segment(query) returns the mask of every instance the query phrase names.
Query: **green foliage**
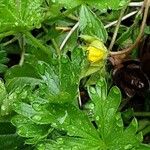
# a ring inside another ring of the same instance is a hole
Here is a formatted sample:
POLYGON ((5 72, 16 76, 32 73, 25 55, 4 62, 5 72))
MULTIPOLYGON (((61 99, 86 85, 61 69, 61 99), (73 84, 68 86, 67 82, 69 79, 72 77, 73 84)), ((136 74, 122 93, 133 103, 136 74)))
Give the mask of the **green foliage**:
POLYGON ((8 63, 9 59, 8 60, 7 55, 6 51, 5 51, 1 49, 0 50, 0 73, 4 73, 7 69, 8 68, 6 64, 8 63))
POLYGON ((27 0, 21 0, 17 1, 11 0, 1 0, 0 3, 0 32, 2 32, 12 30, 30 30, 34 28, 39 27, 44 18, 44 11, 42 7, 43 0, 31 0, 33 1, 27 0))
POLYGON ((145 33, 149 35, 150 33, 150 26, 146 26, 145 29, 145 33))
POLYGON ((81 32, 81 34, 90 35, 90 36, 94 36, 100 39, 104 42, 108 41, 107 40, 107 35, 108 37, 106 30, 105 31, 104 26, 98 17, 87 7, 83 5, 81 7, 79 18, 80 16, 79 23, 79 28, 81 32), (97 30, 98 29, 100 30, 97 30))
MULTIPOLYGON (((17 127, 17 133, 21 136, 27 138, 26 143, 31 144, 36 144, 38 150, 47 149, 52 149, 56 150, 60 148, 71 150, 72 148, 77 149, 89 149, 93 150, 98 149, 104 150, 108 149, 115 150, 120 150, 137 149, 141 147, 142 138, 141 134, 136 134, 137 130, 137 122, 135 118, 128 127, 124 128, 120 113, 117 110, 120 103, 121 97, 120 90, 116 87, 112 87, 108 94, 107 89, 107 85, 105 80, 102 78, 97 82, 96 87, 91 86, 88 88, 91 99, 94 106, 93 113, 95 125, 93 125, 85 112, 79 109, 76 104, 72 100, 76 101, 76 99, 71 98, 66 101, 62 103, 62 97, 58 97, 56 100, 54 95, 52 98, 49 92, 51 91, 45 93, 46 89, 52 86, 52 80, 46 80, 47 85, 42 84, 37 88, 27 85, 19 88, 14 91, 14 100, 12 106, 13 110, 19 115, 15 115, 12 119, 12 123, 17 127), (55 130, 61 134, 58 136, 52 136, 55 130)), ((43 82, 47 77, 47 71, 49 68, 43 66, 43 82)), ((57 87, 53 87, 53 92, 57 96, 58 89, 57 87)), ((69 89, 76 93, 74 89, 69 89)))
MULTIPOLYGON (((121 0, 116 0, 112 1, 106 0, 74 0, 16 0, 0 0, 0 32, 1 44, 6 48, 0 51, 0 74, 4 74, 4 79, 0 80, 0 149, 4 149, 11 150, 15 149, 30 150, 34 149, 39 150, 103 150, 146 150, 150 149, 149 145, 142 144, 143 138, 140 131, 143 129, 138 130, 138 124, 135 118, 129 124, 129 116, 126 118, 128 122, 123 123, 122 115, 118 110, 121 100, 121 93, 118 87, 107 88, 112 86, 106 82, 106 71, 105 67, 106 57, 103 64, 92 65, 88 58, 88 51, 84 51, 85 42, 80 38, 85 35, 102 41, 102 45, 109 43, 114 27, 110 30, 106 30, 104 26, 118 18, 120 9, 126 5, 129 1, 121 0), (8 69, 6 64, 8 63, 7 53, 19 53, 23 64, 15 65, 8 69), (84 106, 81 110, 79 106, 80 93, 79 88, 87 88, 89 99, 88 103, 89 107, 84 106), (13 37, 2 38, 16 33, 19 44, 11 39, 13 37), (79 21, 78 29, 72 30, 68 35, 68 30, 74 26, 79 21), (66 42, 64 47, 60 49, 62 42, 66 42), (112 11, 110 17, 109 13, 108 9, 112 11), (70 39, 67 41, 66 36, 70 39)), ((129 27, 125 26, 121 26, 119 30, 119 37, 115 44, 119 47, 123 47, 127 43, 134 42, 139 30, 136 25, 140 22, 138 17, 134 24, 129 27)), ((149 35, 149 26, 147 25, 144 32, 149 35)))
POLYGON ((116 0, 112 1, 106 0, 101 1, 99 0, 91 1, 93 0, 85 0, 87 1, 81 0, 74 0, 76 1, 68 0, 52 0, 53 3, 59 3, 59 4, 64 6, 68 8, 72 8, 83 4, 88 4, 92 6, 95 6, 96 8, 103 9, 107 9, 112 8, 110 9, 115 9, 115 10, 120 8, 126 4, 127 2, 128 4, 128 1, 122 0, 116 0))

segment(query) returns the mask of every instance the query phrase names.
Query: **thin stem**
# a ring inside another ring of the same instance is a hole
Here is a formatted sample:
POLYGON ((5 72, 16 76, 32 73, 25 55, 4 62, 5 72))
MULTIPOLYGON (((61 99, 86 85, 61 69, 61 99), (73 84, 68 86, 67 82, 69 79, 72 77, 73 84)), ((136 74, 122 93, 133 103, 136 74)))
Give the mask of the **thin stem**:
POLYGON ((59 26, 54 29, 59 30, 63 30, 61 31, 67 32, 71 30, 71 28, 69 27, 61 27, 59 26))
MULTIPOLYGON (((122 17, 121 21, 125 20, 134 15, 139 11, 134 11, 128 14, 123 17, 122 17)), ((104 26, 106 28, 108 28, 116 24, 117 23, 117 19, 116 21, 114 21, 104 26)))
MULTIPOLYGON (((128 14, 123 17, 122 17, 121 21, 125 20, 134 15, 139 11, 134 11, 128 14)), ((72 29, 69 27, 56 27, 56 30, 63 30, 65 32, 69 31, 72 29)), ((118 20, 117 20, 115 21, 114 21, 104 26, 105 29, 110 27, 116 24, 118 20)))
POLYGON ((125 12, 127 6, 123 9, 122 9, 117 23, 113 36, 109 47, 108 50, 112 50, 112 48, 115 42, 117 35, 121 22, 123 16, 125 12))
POLYGON ((126 98, 128 99, 124 99, 119 107, 118 111, 121 111, 126 105, 130 100, 130 98, 126 98))
POLYGON ((6 46, 16 41, 17 39, 16 35, 15 37, 8 41, 2 44, 4 46, 6 46))
POLYGON ((135 117, 136 116, 145 117, 150 117, 150 112, 134 112, 135 117))
POLYGON ((149 126, 144 129, 142 131, 143 136, 149 133, 150 133, 150 126, 149 126))
POLYGON ((42 51, 43 49, 43 53, 44 52, 50 56, 51 56, 51 54, 50 50, 46 47, 37 39, 29 32, 23 32, 32 42, 33 45, 39 47, 42 51))
POLYGON ((21 67, 23 65, 24 61, 25 52, 25 48, 23 46, 22 50, 21 57, 19 64, 21 67))
POLYGON ((22 34, 19 40, 19 44, 21 49, 21 58, 19 64, 21 66, 22 66, 24 62, 25 50, 25 40, 23 35, 22 34))
POLYGON ((60 59, 61 53, 61 51, 59 47, 58 46, 58 45, 54 39, 52 39, 52 42, 58 56, 60 59))
POLYGON ((70 19, 75 20, 73 21, 78 21, 79 19, 75 16, 71 14, 70 13, 67 17, 70 19))
POLYGON ((142 6, 144 2, 130 2, 128 6, 135 7, 141 7, 142 6))
POLYGON ((13 31, 7 31, 9 32, 2 33, 0 34, 0 38, 3 38, 7 36, 13 35, 17 32, 13 31))
POLYGON ((138 132, 139 132, 145 128, 150 125, 150 121, 147 119, 142 119, 144 120, 139 120, 138 125, 139 123, 138 132))
POLYGON ((78 27, 79 26, 79 22, 78 21, 70 31, 66 37, 65 38, 60 47, 60 50, 62 50, 68 40, 73 33, 78 27))
POLYGON ((133 49, 137 46, 141 39, 143 35, 144 29, 146 22, 148 14, 150 0, 145 0, 145 8, 143 20, 141 25, 140 32, 134 44, 132 45, 128 48, 121 51, 115 52, 110 52, 110 55, 113 56, 119 55, 126 54, 130 53, 132 50, 133 49))

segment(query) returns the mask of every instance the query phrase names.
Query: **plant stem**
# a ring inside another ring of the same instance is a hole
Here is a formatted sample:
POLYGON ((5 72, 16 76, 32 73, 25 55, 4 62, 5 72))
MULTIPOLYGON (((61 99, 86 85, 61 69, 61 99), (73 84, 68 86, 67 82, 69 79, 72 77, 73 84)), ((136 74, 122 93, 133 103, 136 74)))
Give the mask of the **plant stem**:
POLYGON ((135 7, 141 7, 143 4, 143 2, 130 2, 128 6, 135 7))
POLYGON ((2 44, 4 46, 6 46, 16 41, 17 39, 16 35, 15 37, 8 41, 2 44))
POLYGON ((63 32, 67 32, 71 30, 71 28, 69 27, 63 27, 59 26, 54 29, 58 30, 62 30, 63 32))
MULTIPOLYGON (((139 11, 134 11, 122 17, 121 21, 125 20, 134 15, 139 11)), ((56 31, 57 30, 70 31, 72 29, 69 27, 56 27, 56 31)), ((114 21, 104 26, 105 30, 106 29, 116 24, 117 23, 117 19, 116 21, 114 21)))
POLYGON ((125 54, 129 54, 132 50, 133 49, 138 45, 143 35, 144 29, 146 22, 148 14, 149 7, 150 1, 150 0, 145 0, 145 4, 144 2, 145 8, 144 15, 140 30, 140 32, 134 44, 132 45, 128 48, 121 51, 115 52, 110 52, 110 55, 113 56, 125 54))
POLYGON ((142 119, 144 120, 140 120, 138 121, 139 127, 138 128, 138 132, 142 131, 143 129, 150 125, 150 121, 147 119, 142 119))
POLYGON ((61 53, 61 51, 56 42, 53 38, 52 41, 52 42, 58 56, 60 59, 61 53))
MULTIPOLYGON (((128 14, 123 17, 122 17, 121 21, 125 20, 134 15, 139 11, 134 11, 128 14)), ((117 19, 116 21, 114 21, 104 26, 105 28, 105 29, 110 27, 116 24, 117 23, 117 19)))
POLYGON ((33 45, 38 47, 45 53, 49 56, 51 56, 51 54, 50 50, 46 47, 37 39, 29 32, 23 32, 32 42, 33 45))
POLYGON ((108 50, 112 50, 112 48, 115 42, 117 35, 121 22, 123 16, 125 12, 127 6, 123 9, 122 9, 117 23, 113 36, 109 47, 108 50))
POLYGON ((145 117, 150 117, 150 112, 134 112, 135 117, 136 116, 145 117))
POLYGON ((144 129, 142 131, 143 136, 149 133, 150 133, 150 126, 149 126, 144 129))
POLYGON ((78 27, 79 26, 79 22, 78 21, 70 31, 66 37, 65 38, 60 47, 60 50, 62 50, 68 40, 73 33, 78 27))
POLYGON ((21 58, 19 64, 21 66, 22 66, 24 62, 25 48, 25 42, 24 35, 21 35, 20 39, 19 37, 19 43, 21 50, 21 58))
POLYGON ((126 98, 128 99, 124 99, 120 105, 118 111, 121 111, 126 105, 130 100, 130 98, 126 98))
POLYGON ((10 35, 13 35, 17 32, 13 31, 7 31, 9 32, 2 33, 0 34, 0 38, 3 38, 10 35))

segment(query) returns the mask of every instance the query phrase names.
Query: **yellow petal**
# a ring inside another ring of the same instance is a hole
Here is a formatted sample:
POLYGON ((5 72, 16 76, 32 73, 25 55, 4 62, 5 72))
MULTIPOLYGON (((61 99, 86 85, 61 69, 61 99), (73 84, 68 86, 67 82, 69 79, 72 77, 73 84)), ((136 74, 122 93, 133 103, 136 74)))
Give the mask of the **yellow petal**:
POLYGON ((94 47, 92 46, 90 46, 86 49, 89 51, 88 56, 88 60, 94 63, 95 62, 99 61, 103 59, 104 59, 105 55, 105 51, 94 47))

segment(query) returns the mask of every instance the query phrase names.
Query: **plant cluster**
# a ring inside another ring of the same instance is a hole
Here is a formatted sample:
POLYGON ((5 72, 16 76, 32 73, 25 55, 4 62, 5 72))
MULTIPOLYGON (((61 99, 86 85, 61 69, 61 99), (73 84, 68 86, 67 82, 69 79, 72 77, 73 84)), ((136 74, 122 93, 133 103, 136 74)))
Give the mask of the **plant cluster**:
POLYGON ((150 23, 148 22, 149 12, 150 0, 145 0, 142 2, 134 2, 123 0, 116 0, 112 1, 106 0, 96 0, 94 1, 88 0, 13 0, 1 0, 0 3, 0 104, 0 149, 9 150, 92 150, 149 150, 150 146, 142 137, 150 133, 149 111, 150 107, 149 96, 150 94, 148 90, 150 86, 148 71, 144 69, 144 62, 150 60, 150 58, 138 54, 138 45, 142 39, 147 40, 150 33, 150 23), (136 113, 133 109, 126 107, 128 101, 138 93, 146 95, 144 111, 146 111, 144 117, 135 119, 136 113), (124 23, 120 24, 123 19, 124 23), (127 102, 123 98, 127 98, 127 102))

